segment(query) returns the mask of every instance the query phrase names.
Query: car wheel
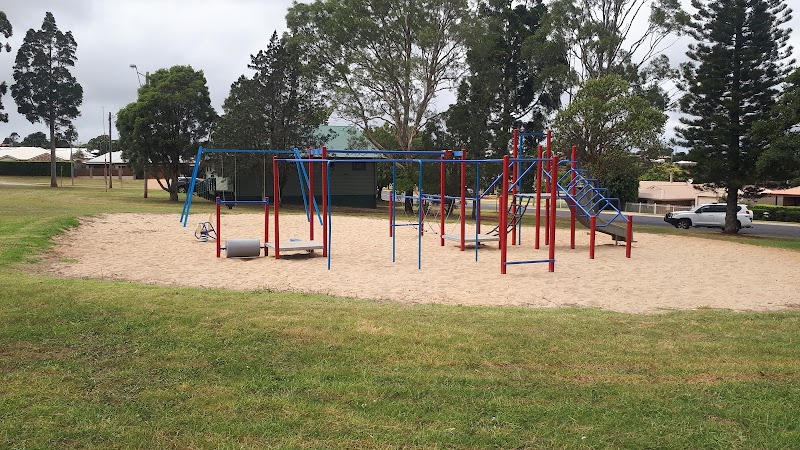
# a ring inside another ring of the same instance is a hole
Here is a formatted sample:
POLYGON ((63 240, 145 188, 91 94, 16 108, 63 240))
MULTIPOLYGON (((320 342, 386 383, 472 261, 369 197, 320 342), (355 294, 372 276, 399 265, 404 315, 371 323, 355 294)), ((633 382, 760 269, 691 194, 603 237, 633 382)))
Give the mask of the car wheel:
POLYGON ((187 191, 186 187, 182 186, 180 186, 177 188, 177 192, 180 193, 186 193, 187 191))
POLYGON ((688 219, 682 219, 678 222, 677 227, 680 228, 685 229, 689 229, 691 226, 691 221, 688 219))
POLYGON ((741 230, 742 226, 740 221, 737 220, 736 225, 736 230, 737 232, 741 230))

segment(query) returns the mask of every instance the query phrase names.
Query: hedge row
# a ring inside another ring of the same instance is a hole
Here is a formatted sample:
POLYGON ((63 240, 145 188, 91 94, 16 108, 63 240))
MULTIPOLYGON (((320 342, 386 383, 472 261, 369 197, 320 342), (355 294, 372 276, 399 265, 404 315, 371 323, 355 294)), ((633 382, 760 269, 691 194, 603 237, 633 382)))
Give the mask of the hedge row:
MULTIPOLYGON (((16 161, 0 161, 0 175, 13 176, 50 176, 51 165, 50 162, 16 161)), ((60 175, 69 176, 71 162, 57 162, 56 173, 59 177, 60 175)))
POLYGON ((756 204, 749 208, 753 211, 754 219, 759 220, 771 221, 794 222, 800 223, 800 207, 794 206, 781 206, 756 204))

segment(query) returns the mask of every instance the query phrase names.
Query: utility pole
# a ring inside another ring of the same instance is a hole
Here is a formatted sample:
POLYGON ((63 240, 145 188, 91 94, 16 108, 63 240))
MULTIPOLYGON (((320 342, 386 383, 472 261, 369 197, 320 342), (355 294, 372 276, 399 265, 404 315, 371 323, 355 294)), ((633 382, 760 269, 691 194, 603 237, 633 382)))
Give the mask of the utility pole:
POLYGON ((110 164, 109 165, 109 189, 113 188, 113 165, 112 146, 111 141, 112 143, 112 121, 111 123, 112 115, 110 111, 108 114, 109 136, 108 151, 110 164))

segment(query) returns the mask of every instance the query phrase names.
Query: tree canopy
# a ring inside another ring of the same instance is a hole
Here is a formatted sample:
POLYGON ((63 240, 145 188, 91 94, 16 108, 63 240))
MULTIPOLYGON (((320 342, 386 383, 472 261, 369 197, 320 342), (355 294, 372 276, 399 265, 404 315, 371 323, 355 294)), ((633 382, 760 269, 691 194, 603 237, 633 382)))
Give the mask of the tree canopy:
POLYGON ((780 98, 774 106, 766 120, 759 121, 753 125, 753 136, 757 143, 764 148, 757 161, 756 166, 759 178, 768 184, 800 186, 800 68, 787 79, 787 86, 781 94, 780 98))
POLYGON ((682 126, 676 129, 682 145, 690 148, 689 157, 698 163, 691 172, 695 180, 725 189, 728 206, 725 231, 729 233, 738 232, 736 209, 740 189, 757 181, 756 164, 764 148, 752 137, 752 127, 757 121, 766 119, 778 95, 778 89, 791 65, 787 64, 790 48, 786 46, 790 30, 781 28, 791 17, 789 9, 779 0, 746 0, 701 2, 694 0, 693 5, 698 11, 693 17, 691 34, 697 42, 687 52, 690 61, 682 67, 688 92, 680 100, 681 111, 686 115, 680 119, 682 126))
POLYGON ((43 121, 50 131, 51 151, 51 187, 57 187, 55 149, 58 134, 71 129, 70 134, 75 135, 71 121, 80 115, 79 109, 83 99, 83 90, 81 86, 70 72, 76 61, 75 52, 78 47, 70 31, 64 33, 58 29, 53 14, 47 11, 40 30, 29 29, 16 55, 13 75, 15 82, 11 87, 12 96, 17 104, 19 113, 32 123, 43 121))
POLYGON ((372 131, 375 125, 388 124, 394 134, 394 145, 403 150, 411 150, 416 137, 435 114, 431 103, 437 94, 459 78, 463 70, 464 39, 460 28, 468 13, 467 0, 426 0, 412 1, 374 0, 317 0, 310 4, 296 3, 288 10, 287 23, 297 44, 320 67, 331 103, 338 115, 359 127, 377 148, 383 147, 372 131))
POLYGON ((22 146, 38 147, 45 148, 49 147, 49 141, 46 134, 42 132, 35 132, 30 134, 23 139, 20 144, 22 146))
POLYGON ((161 184, 162 188, 170 192, 170 199, 177 202, 177 178, 184 170, 183 165, 195 156, 198 145, 207 138, 212 123, 216 118, 216 114, 210 103, 210 97, 204 74, 188 66, 174 66, 169 69, 161 69, 151 74, 147 85, 139 88, 137 101, 126 106, 118 112, 116 123, 119 134, 119 140, 124 156, 134 167, 139 168, 154 166, 163 173, 167 184, 161 184))
POLYGON ((566 60, 548 40, 541 21, 547 8, 540 1, 519 3, 510 0, 479 1, 466 38, 469 75, 461 81, 457 91, 457 101, 447 114, 447 129, 457 146, 466 146, 471 157, 500 156, 506 152, 513 127, 529 131, 538 131, 544 128, 545 118, 560 106, 560 96, 566 89, 569 71, 566 60), (551 51, 534 51, 533 48, 549 48, 551 51))
POLYGON ((327 119, 328 114, 318 90, 317 75, 300 60, 298 51, 273 33, 267 48, 252 56, 248 67, 256 72, 251 78, 242 76, 232 84, 230 92, 223 105, 224 114, 217 122, 213 137, 215 146, 223 148, 274 149, 280 150, 312 145, 316 128, 327 119))
POLYGON ((661 139, 667 117, 644 98, 632 93, 628 83, 617 74, 585 81, 570 105, 557 113, 554 123, 554 142, 557 148, 564 150, 575 144, 578 150, 578 158, 604 186, 610 189, 612 195, 625 201, 633 200, 637 197, 639 169, 635 153, 663 150, 661 139))
MULTIPOLYGON (((13 28, 4 11, 0 11, 0 35, 7 39, 13 35, 13 28)), ((0 80, 0 122, 8 122, 8 115, 3 112, 4 108, 2 101, 2 97, 7 91, 7 85, 5 81, 0 80)), ((10 45, 6 42, 0 42, 0 55, 4 49, 7 53, 11 51, 10 45)))

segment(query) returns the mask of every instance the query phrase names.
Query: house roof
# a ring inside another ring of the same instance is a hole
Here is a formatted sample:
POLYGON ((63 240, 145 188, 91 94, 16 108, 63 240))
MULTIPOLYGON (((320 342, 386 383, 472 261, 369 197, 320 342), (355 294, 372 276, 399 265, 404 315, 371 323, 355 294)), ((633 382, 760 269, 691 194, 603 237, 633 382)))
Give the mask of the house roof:
POLYGON ((786 189, 766 189, 762 192, 766 195, 781 196, 800 196, 800 186, 786 189))
MULTIPOLYGON (((84 164, 91 165, 97 165, 108 164, 108 154, 103 154, 85 161, 84 160, 84 164)), ((115 152, 111 152, 111 164, 126 164, 128 161, 122 158, 122 151, 117 151, 115 152)))
MULTIPOLYGON (((0 160, 23 161, 50 161, 50 151, 51 150, 39 147, 0 147, 0 160)), ((65 148, 56 148, 56 161, 70 161, 70 153, 75 151, 75 149, 65 148)))
POLYGON ((645 199, 668 201, 676 201, 695 200, 699 196, 705 197, 722 195, 720 190, 703 190, 699 189, 700 185, 695 185, 690 183, 684 182, 648 181, 639 181, 639 197, 645 199))

